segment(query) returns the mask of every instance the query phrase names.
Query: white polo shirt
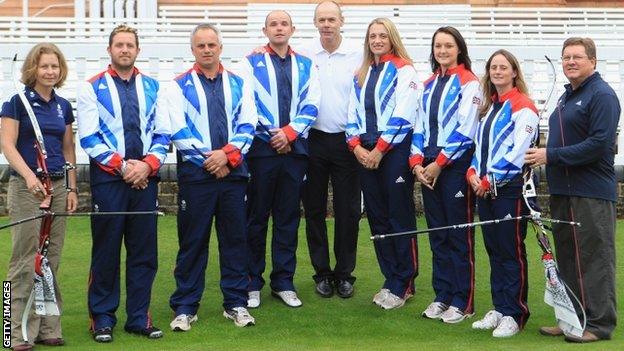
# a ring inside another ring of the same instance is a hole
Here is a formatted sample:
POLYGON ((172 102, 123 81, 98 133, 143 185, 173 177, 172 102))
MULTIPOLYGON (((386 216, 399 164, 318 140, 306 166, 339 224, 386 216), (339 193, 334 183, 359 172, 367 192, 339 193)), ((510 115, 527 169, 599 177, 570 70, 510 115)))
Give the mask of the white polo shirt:
POLYGON ((321 99, 318 116, 312 128, 328 133, 335 133, 344 132, 347 121, 349 99, 355 73, 362 63, 362 44, 343 38, 339 48, 330 54, 321 46, 320 37, 308 42, 301 47, 295 49, 304 55, 312 58, 319 71, 321 90, 321 99))

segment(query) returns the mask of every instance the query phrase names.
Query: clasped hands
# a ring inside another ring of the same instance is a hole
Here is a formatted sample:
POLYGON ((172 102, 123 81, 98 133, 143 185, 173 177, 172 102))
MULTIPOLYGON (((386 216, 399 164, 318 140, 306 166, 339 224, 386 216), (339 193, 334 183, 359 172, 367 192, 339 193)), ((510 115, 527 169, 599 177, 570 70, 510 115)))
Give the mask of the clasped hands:
POLYGON ((373 170, 378 168, 381 160, 383 157, 383 153, 376 148, 374 148, 370 151, 366 149, 360 145, 357 145, 354 149, 354 154, 357 160, 364 168, 368 169, 373 170))
POLYGON ((442 169, 435 161, 424 167, 421 165, 416 165, 412 170, 413 174, 415 175, 418 181, 428 188, 432 190, 433 189, 442 170, 442 169))
POLYGON ((126 160, 126 166, 122 173, 123 180, 134 189, 142 190, 147 188, 148 182, 148 177, 152 171, 151 167, 146 162, 139 160, 134 159, 126 160))
POLYGON ((277 152, 279 154, 285 154, 291 151, 291 147, 287 137, 284 131, 280 128, 274 128, 269 131, 271 135, 270 144, 277 152))
POLYGON ((203 163, 203 168, 208 172, 214 175, 218 179, 226 177, 230 172, 228 165, 228 161, 226 153, 223 150, 219 149, 217 150, 210 151, 204 154, 206 157, 203 163))

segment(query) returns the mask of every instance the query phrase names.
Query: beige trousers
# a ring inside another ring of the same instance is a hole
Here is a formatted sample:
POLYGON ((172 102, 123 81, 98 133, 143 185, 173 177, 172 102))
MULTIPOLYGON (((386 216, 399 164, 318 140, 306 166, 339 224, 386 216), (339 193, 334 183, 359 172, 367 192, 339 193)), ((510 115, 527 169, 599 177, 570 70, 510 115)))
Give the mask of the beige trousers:
MULTIPOLYGON (((39 219, 12 227, 12 254, 6 279, 12 282, 11 319, 11 342, 13 347, 25 343, 21 329, 22 316, 33 286, 34 266, 35 255, 38 247, 41 220, 39 219)), ((11 176, 9 181, 8 196, 8 204, 10 219, 14 221, 39 214, 39 207, 40 201, 28 190, 24 179, 18 176, 11 176)), ((28 320, 28 335, 29 343, 34 343, 34 341, 62 337, 60 316, 41 316, 34 314, 34 308, 30 309, 28 320)), ((53 220, 51 229, 49 250, 47 255, 55 280, 56 299, 62 312, 62 298, 57 282, 57 275, 65 234, 65 217, 58 217, 53 220)), ((65 212, 67 194, 64 188, 63 180, 53 181, 53 190, 52 212, 65 212)))

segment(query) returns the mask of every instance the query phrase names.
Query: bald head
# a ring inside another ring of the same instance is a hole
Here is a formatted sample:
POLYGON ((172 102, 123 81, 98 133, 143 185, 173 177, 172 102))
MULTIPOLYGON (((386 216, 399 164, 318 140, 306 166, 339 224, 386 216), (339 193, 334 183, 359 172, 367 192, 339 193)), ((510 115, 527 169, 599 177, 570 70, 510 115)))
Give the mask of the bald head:
POLYGON ((265 19, 265 27, 268 27, 269 22, 275 20, 282 20, 285 16, 292 27, 292 19, 289 13, 283 10, 275 10, 270 12, 269 13, 265 19))
POLYGON ((265 27, 263 28, 263 32, 268 39, 271 46, 275 51, 283 49, 287 51, 289 40, 295 30, 290 16, 286 11, 280 10, 273 11, 268 14, 265 20, 265 27))
POLYGON ((342 11, 340 6, 337 2, 333 1, 323 1, 318 4, 315 9, 314 16, 314 20, 316 20, 320 13, 326 13, 335 15, 336 17, 343 18, 342 11))
POLYGON ((335 1, 324 1, 317 5, 314 16, 314 26, 318 29, 322 46, 330 52, 338 48, 341 41, 341 36, 340 32, 343 25, 344 21, 340 7, 335 1))

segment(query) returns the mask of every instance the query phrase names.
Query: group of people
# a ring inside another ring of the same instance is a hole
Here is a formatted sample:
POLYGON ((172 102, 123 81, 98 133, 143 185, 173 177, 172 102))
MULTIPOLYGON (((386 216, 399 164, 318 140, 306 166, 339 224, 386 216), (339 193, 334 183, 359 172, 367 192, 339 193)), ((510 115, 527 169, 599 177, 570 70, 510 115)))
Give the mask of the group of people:
MULTIPOLYGON (((190 45, 195 64, 163 87, 133 65, 140 51, 137 30, 122 24, 109 37, 110 66, 77 88, 77 121, 80 144, 90 157, 90 185, 94 212, 157 210, 158 174, 171 142, 177 151, 179 249, 174 272, 176 287, 169 300, 175 315, 169 326, 175 331, 188 331, 196 320, 205 282, 210 230, 214 219, 218 241, 224 316, 240 327, 256 324, 248 309, 260 307, 265 278, 268 220, 272 216, 270 291, 290 308, 302 306, 294 285, 301 199, 305 209, 306 235, 318 295, 348 298, 353 295, 361 191, 371 233, 407 232, 416 228, 413 189, 415 180, 421 184, 427 226, 433 228, 473 222, 475 202, 481 219, 518 218, 481 228, 491 265, 492 310, 471 327, 492 330, 493 337, 508 337, 520 332, 529 317, 526 249, 527 219, 518 217, 528 212, 523 196, 523 177, 529 167, 546 166, 553 218, 583 222, 580 228, 558 224, 553 225, 559 270, 587 313, 587 326, 582 338, 566 335, 567 340, 582 342, 609 339, 616 323, 614 244, 616 188, 613 160, 620 106, 616 95, 596 71, 596 48, 590 38, 570 38, 562 45, 562 70, 570 82, 550 119, 547 147, 538 148, 538 111, 530 98, 518 60, 507 50, 496 50, 488 60, 481 81, 473 73, 465 39, 454 27, 441 27, 433 34, 430 57, 432 76, 421 84, 396 26, 387 18, 376 18, 368 25, 363 47, 340 36, 344 20, 339 4, 325 0, 316 7, 313 19, 320 36, 300 49, 288 45, 295 28, 289 13, 279 10, 268 13, 263 30, 269 44, 255 49, 237 67, 225 68, 219 59, 224 45, 217 27, 201 23, 191 32, 190 45), (326 222, 329 180, 332 185, 335 220, 334 263, 332 268, 326 222)), ((92 216, 92 248, 88 295, 91 329, 95 342, 112 342, 120 293, 120 247, 126 246, 126 331, 152 338, 162 337, 163 332, 152 324, 149 309, 152 286, 157 269, 157 219, 154 215, 92 216)), ((70 170, 68 192, 60 181, 64 162, 75 162, 72 109, 68 102, 54 93, 68 74, 63 54, 52 44, 39 44, 31 50, 22 67, 22 82, 48 148, 47 164, 54 186, 56 211, 75 211, 77 203, 76 177, 70 170)), ((473 228, 465 226, 431 233, 433 299, 422 316, 457 324, 474 315, 475 269, 473 228)), ((36 136, 23 104, 16 95, 2 106, 2 149, 12 169, 9 187, 10 215, 15 221, 36 212, 43 194, 33 145, 36 136)), ((59 317, 28 315, 29 341, 22 339, 21 316, 31 290, 37 239, 34 221, 13 229, 13 251, 7 279, 14 282, 11 339, 15 350, 30 350, 33 342, 49 345, 63 345, 59 317)), ((419 270, 417 239, 405 236, 373 242, 384 281, 372 301, 383 309, 399 309, 415 292, 414 282, 419 270)), ((55 218, 47 256, 56 274, 65 230, 63 218, 55 218)), ((564 335, 559 327, 540 328, 545 335, 564 335)))

